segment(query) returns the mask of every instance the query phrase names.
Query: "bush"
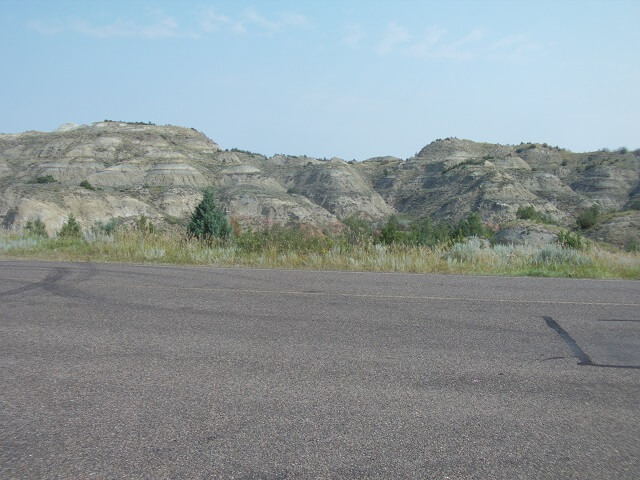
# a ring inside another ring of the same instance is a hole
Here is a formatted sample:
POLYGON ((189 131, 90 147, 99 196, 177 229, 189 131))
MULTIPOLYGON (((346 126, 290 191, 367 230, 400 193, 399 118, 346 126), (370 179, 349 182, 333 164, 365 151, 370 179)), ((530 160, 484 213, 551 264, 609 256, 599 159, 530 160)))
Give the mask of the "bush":
POLYGON ((246 150, 235 148, 231 148, 230 151, 236 153, 240 153, 248 155, 252 157, 259 156, 261 156, 259 154, 246 150))
POLYGON ((535 149, 537 145, 533 144, 529 144, 529 145, 522 147, 516 149, 516 153, 522 153, 528 150, 535 149))
POLYGON ((231 236, 232 232, 231 227, 224 213, 218 208, 212 188, 206 188, 203 192, 203 196, 202 200, 195 209, 191 217, 191 220, 187 228, 189 235, 202 239, 210 240, 213 238, 227 238, 231 236))
POLYGON ((240 233, 234 239, 234 243, 238 250, 244 252, 269 252, 273 254, 288 254, 325 253, 338 243, 340 239, 309 230, 302 226, 295 228, 280 226, 273 226, 273 227, 261 230, 254 230, 250 228, 245 231, 240 233))
POLYGON ((287 194, 293 195, 294 194, 299 194, 299 192, 298 188, 294 187, 289 187, 287 191, 287 194))
POLYGON ((550 224, 556 224, 555 220, 543 214, 538 211, 532 206, 528 206, 526 207, 519 207, 516 213, 516 217, 520 219, 530 220, 541 223, 550 224))
POLYGON ((423 246, 434 247, 449 240, 450 236, 448 227, 442 223, 434 225, 429 217, 425 217, 414 222, 410 226, 410 243, 414 245, 423 246))
POLYGON ((31 183, 43 184, 56 182, 56 181, 52 175, 47 175, 45 176, 39 176, 31 183))
POLYGON ((567 231, 561 230, 557 235, 557 240, 559 244, 563 247, 579 250, 585 247, 582 236, 579 233, 573 234, 567 231))
POLYGON ((478 259, 480 251, 484 249, 485 245, 484 241, 476 237, 473 237, 463 242, 455 243, 447 253, 445 257, 448 261, 453 261, 461 263, 472 263, 478 259))
MULTIPOLYGON (((450 227, 444 223, 433 224, 432 220, 426 216, 411 222, 408 226, 402 224, 395 215, 389 218, 389 219, 380 232, 379 239, 381 243, 389 245, 394 244, 399 244, 413 246, 426 246, 432 248, 449 241, 451 237, 450 231, 457 231, 458 227, 450 227)), ((468 226, 466 226, 462 229, 467 232, 474 230, 468 226)), ((485 232, 483 226, 481 231, 485 232)), ((474 222, 475 218, 470 221, 474 222)), ((473 236, 472 232, 469 236, 473 236)))
POLYGON ((116 120, 104 119, 103 122, 106 123, 124 123, 130 125, 155 125, 157 124, 151 122, 151 121, 146 122, 142 121, 124 121, 116 120))
POLYGON ((82 234, 81 228, 79 224, 75 218, 73 214, 69 214, 67 221, 63 224, 58 236, 64 238, 81 238, 82 234))
POLYGON ((87 180, 84 180, 78 185, 86 189, 93 191, 95 190, 95 187, 88 182, 87 180))
POLYGON ((597 222, 600 216, 600 208, 598 204, 594 204, 587 210, 581 213, 577 218, 576 222, 579 227, 584 230, 594 226, 597 222))
POLYGON ((640 210, 640 200, 635 200, 630 204, 629 209, 634 210, 640 210))
POLYGON ((48 237, 46 230, 46 224, 39 218, 32 221, 28 221, 25 226, 25 230, 29 236, 42 237, 48 237))
POLYGON ((0 235, 0 252, 9 252, 13 250, 26 250, 30 249, 35 248, 40 244, 39 240, 35 238, 8 238, 0 235))
POLYGON ((382 229, 380 233, 380 241, 385 244, 390 245, 396 243, 400 243, 403 239, 403 233, 400 228, 400 224, 397 217, 393 214, 382 229))
POLYGON ((170 215, 165 215, 164 218, 167 223, 171 225, 185 226, 185 220, 182 218, 170 215))
POLYGON ((366 243, 372 239, 372 226, 365 220, 355 216, 351 216, 342 220, 342 223, 348 227, 348 229, 345 233, 347 237, 348 242, 353 245, 356 244, 362 244, 366 243))
POLYGON ((146 235, 155 233, 156 229, 154 224, 150 221, 146 215, 140 215, 136 221, 136 229, 142 233, 146 235))
POLYGON ((625 244, 625 250, 628 252, 640 252, 640 241, 636 238, 632 237, 628 238, 625 244))
POLYGON ((95 233, 110 235, 117 230, 121 223, 120 219, 116 218, 112 218, 107 222, 105 223, 97 220, 91 230, 95 233))
POLYGON ((585 255, 571 248, 565 248, 559 245, 548 244, 541 247, 534 256, 534 263, 538 264, 553 265, 588 265, 593 263, 592 259, 585 255))
POLYGON ((525 219, 541 221, 542 219, 542 214, 536 210, 533 206, 528 206, 524 207, 520 206, 516 213, 517 218, 521 219, 525 219))
POLYGON ((476 236, 477 237, 486 237, 488 233, 486 228, 484 227, 481 216, 478 212, 471 212, 468 216, 453 227, 451 236, 459 241, 464 238, 476 236))

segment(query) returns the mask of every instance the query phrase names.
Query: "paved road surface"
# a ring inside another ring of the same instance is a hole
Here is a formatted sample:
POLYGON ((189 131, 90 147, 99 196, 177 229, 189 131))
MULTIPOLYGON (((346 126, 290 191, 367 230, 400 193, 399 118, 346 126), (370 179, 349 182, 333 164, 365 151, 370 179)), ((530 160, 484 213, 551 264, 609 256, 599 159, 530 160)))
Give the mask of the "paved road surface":
POLYGON ((638 479, 640 467, 640 282, 200 268, 0 261, 0 478, 359 478, 514 479, 519 478, 638 479))

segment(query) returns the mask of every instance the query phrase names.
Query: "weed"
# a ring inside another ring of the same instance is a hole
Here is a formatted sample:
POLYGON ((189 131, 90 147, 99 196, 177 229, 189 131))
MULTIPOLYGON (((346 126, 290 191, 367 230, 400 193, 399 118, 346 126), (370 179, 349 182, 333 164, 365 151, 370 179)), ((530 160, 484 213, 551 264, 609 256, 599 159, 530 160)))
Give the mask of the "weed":
POLYGON ((579 233, 573 234, 569 231, 561 230, 557 235, 557 240, 561 247, 576 249, 579 250, 584 248, 585 244, 582 237, 579 233))
POLYGON ((626 242, 625 245, 625 250, 628 252, 640 252, 640 241, 637 239, 639 238, 629 237, 626 242))
POLYGON ((473 237, 462 243, 455 243, 447 253, 445 257, 448 261, 452 261, 462 263, 469 263, 477 261, 479 257, 480 250, 486 247, 485 243, 476 237, 473 237))
POLYGON ((535 149, 536 147, 536 145, 531 143, 529 145, 522 147, 516 149, 516 153, 522 153, 528 150, 535 149))
POLYGON ((117 218, 111 218, 108 222, 96 221, 94 225, 91 229, 92 233, 97 234, 109 235, 113 234, 120 225, 121 224, 121 220, 117 218))
POLYGON ((130 125, 147 125, 151 126, 156 124, 151 122, 151 121, 146 122, 140 121, 120 121, 106 119, 102 121, 105 123, 124 123, 130 125))
POLYGON ((341 221, 348 228, 346 233, 349 244, 354 245, 369 243, 372 239, 373 231, 369 222, 356 216, 351 216, 341 221))
POLYGON ((39 239, 35 238, 28 237, 26 238, 0 238, 0 251, 4 252, 8 252, 12 250, 31 250, 39 244, 39 239))
POLYGON ((516 217, 520 219, 530 220, 541 223, 548 224, 556 224, 556 222, 551 218, 537 211, 533 206, 530 205, 525 207, 520 206, 516 213, 516 217))
POLYGON ((474 158, 465 160, 459 163, 446 168, 440 173, 443 175, 452 170, 468 165, 483 165, 486 160, 493 157, 486 158, 484 157, 482 158, 474 158))
MULTIPOLYGON (((233 266, 248 266, 262 268, 289 268, 467 274, 558 276, 640 279, 640 255, 636 253, 609 252, 595 246, 588 250, 577 250, 566 245, 546 245, 492 246, 485 240, 475 237, 447 246, 442 244, 434 247, 403 243, 394 244, 374 243, 364 230, 362 240, 349 241, 349 231, 339 235, 313 231, 307 228, 292 228, 278 227, 262 230, 247 230, 232 238, 201 239, 174 231, 145 233, 135 228, 115 228, 109 236, 93 230, 82 238, 61 236, 52 238, 22 236, 13 232, 0 230, 0 257, 39 258, 57 260, 85 260, 117 262, 160 262, 174 264, 233 266)), ((411 234, 410 228, 403 233, 411 234)))
POLYGON ((52 183, 56 182, 55 178, 51 175, 47 175, 45 176, 39 176, 30 182, 28 183, 43 184, 52 183))
POLYGON ((78 185, 88 190, 94 191, 95 189, 95 187, 86 180, 84 180, 78 185))
POLYGON ((171 225, 182 226, 186 226, 185 221, 185 219, 170 215, 165 215, 164 218, 165 222, 166 222, 171 225))
POLYGON ((140 215, 136 221, 135 225, 137 230, 144 235, 152 234, 156 232, 156 228, 154 224, 150 221, 146 215, 140 215))
POLYGON ((37 237, 48 237, 46 230, 46 224, 40 219, 38 218, 32 221, 30 220, 26 222, 25 229, 27 235, 37 237))
POLYGON ((239 153, 248 155, 252 157, 260 156, 259 154, 246 150, 244 150, 236 148, 231 148, 230 151, 235 153, 239 153))
POLYGON ((565 264, 572 265, 586 265, 592 263, 590 259, 585 255, 577 251, 573 248, 566 248, 560 245, 548 244, 541 247, 536 253, 534 259, 534 264, 559 265, 565 264))

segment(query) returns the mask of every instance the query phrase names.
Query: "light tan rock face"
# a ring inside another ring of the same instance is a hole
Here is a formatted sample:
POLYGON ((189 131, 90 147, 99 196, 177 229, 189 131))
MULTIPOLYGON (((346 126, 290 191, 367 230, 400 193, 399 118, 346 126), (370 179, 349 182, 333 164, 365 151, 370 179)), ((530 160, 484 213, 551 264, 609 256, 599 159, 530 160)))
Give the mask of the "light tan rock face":
POLYGON ((308 157, 295 157, 279 155, 268 159, 261 159, 256 162, 263 170, 287 187, 286 191, 304 196, 327 210, 337 217, 343 219, 351 216, 355 216, 369 220, 381 220, 395 213, 395 209, 387 204, 358 171, 355 167, 340 159, 320 160, 308 157))
POLYGON ((289 194, 284 186, 250 162, 265 158, 238 151, 222 151, 214 142, 195 130, 178 127, 108 122, 82 126, 67 124, 53 132, 31 132, 15 135, 0 135, 0 220, 6 228, 20 229, 30 220, 39 218, 45 221, 49 234, 57 231, 71 212, 85 228, 98 221, 105 222, 112 218, 132 219, 144 214, 156 223, 188 218, 200 199, 203 187, 212 186, 217 190, 224 209, 240 223, 257 225, 272 224, 308 224, 317 228, 334 228, 340 224, 335 215, 303 196, 289 194), (79 186, 84 180, 96 189, 92 190, 79 186), (47 183, 36 183, 47 177, 55 181, 47 183))
POLYGON ((416 156, 404 161, 386 158, 371 159, 356 166, 369 180, 385 201, 399 211, 414 217, 428 215, 441 219, 458 220, 472 210, 479 210, 485 219, 498 224, 514 219, 518 207, 532 205, 539 211, 567 226, 574 224, 577 214, 596 202, 605 210, 620 210, 626 207, 639 188, 640 158, 637 152, 599 152, 578 154, 539 144, 525 144, 518 146, 505 146, 454 139, 446 139, 433 142, 421 150, 416 156))
MULTIPOLYGON (((42 218, 52 234, 72 212, 85 227, 112 218, 133 219, 142 214, 159 223, 188 218, 206 186, 215 187, 222 207, 237 223, 255 225, 304 225, 324 229, 340 229, 340 219, 355 216, 378 222, 397 212, 414 218, 429 214, 437 220, 456 221, 473 210, 479 210, 486 220, 499 225, 514 220, 518 207, 531 205, 564 227, 574 225, 577 214, 597 202, 606 213, 630 209, 635 200, 640 200, 640 152, 596 152, 579 154, 540 144, 505 146, 452 138, 434 141, 408 160, 382 156, 361 162, 346 162, 336 157, 329 160, 300 156, 277 155, 270 158, 241 150, 223 150, 200 132, 188 128, 112 122, 102 122, 86 125, 65 124, 55 131, 0 135, 0 222, 7 228, 21 229, 27 221, 42 218), (79 186, 86 180, 95 190, 79 186)), ((601 225, 588 234, 619 245, 628 235, 637 235, 637 221, 631 212, 601 225)))

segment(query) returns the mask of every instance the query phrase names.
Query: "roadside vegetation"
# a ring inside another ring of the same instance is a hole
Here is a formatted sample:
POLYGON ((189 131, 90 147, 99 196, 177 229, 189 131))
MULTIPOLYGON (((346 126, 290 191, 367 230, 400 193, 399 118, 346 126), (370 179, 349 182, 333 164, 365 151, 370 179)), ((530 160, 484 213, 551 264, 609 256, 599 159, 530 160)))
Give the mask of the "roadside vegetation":
POLYGON ((83 230, 71 214, 56 236, 48 237, 44 223, 39 218, 29 222, 22 233, 0 231, 0 256, 5 257, 79 261, 153 263, 280 268, 500 275, 516 275, 640 279, 640 254, 636 252, 623 252, 602 248, 583 239, 578 232, 561 231, 555 243, 543 245, 493 245, 491 241, 492 231, 486 228, 478 213, 471 213, 455 224, 435 223, 427 217, 412 222, 393 216, 381 225, 374 225, 355 217, 344 219, 345 228, 338 232, 322 232, 301 226, 296 228, 279 227, 242 229, 219 210, 212 191, 206 191, 202 201, 196 208, 186 229, 177 223, 160 230, 143 215, 130 224, 114 219, 106 223, 99 222, 83 230))
POLYGON ((56 182, 55 178, 51 175, 48 175, 44 176, 39 176, 31 180, 29 183, 36 184, 41 184, 54 183, 56 182))
POLYGON ((576 222, 579 228, 584 230, 592 227, 596 225, 600 219, 601 215, 601 210, 598 204, 594 204, 588 209, 579 214, 577 218, 576 222))
POLYGON ((550 217, 538 211, 532 206, 528 206, 524 207, 522 206, 517 209, 516 215, 518 219, 522 219, 529 220, 540 223, 545 224, 554 225, 558 224, 550 217))

